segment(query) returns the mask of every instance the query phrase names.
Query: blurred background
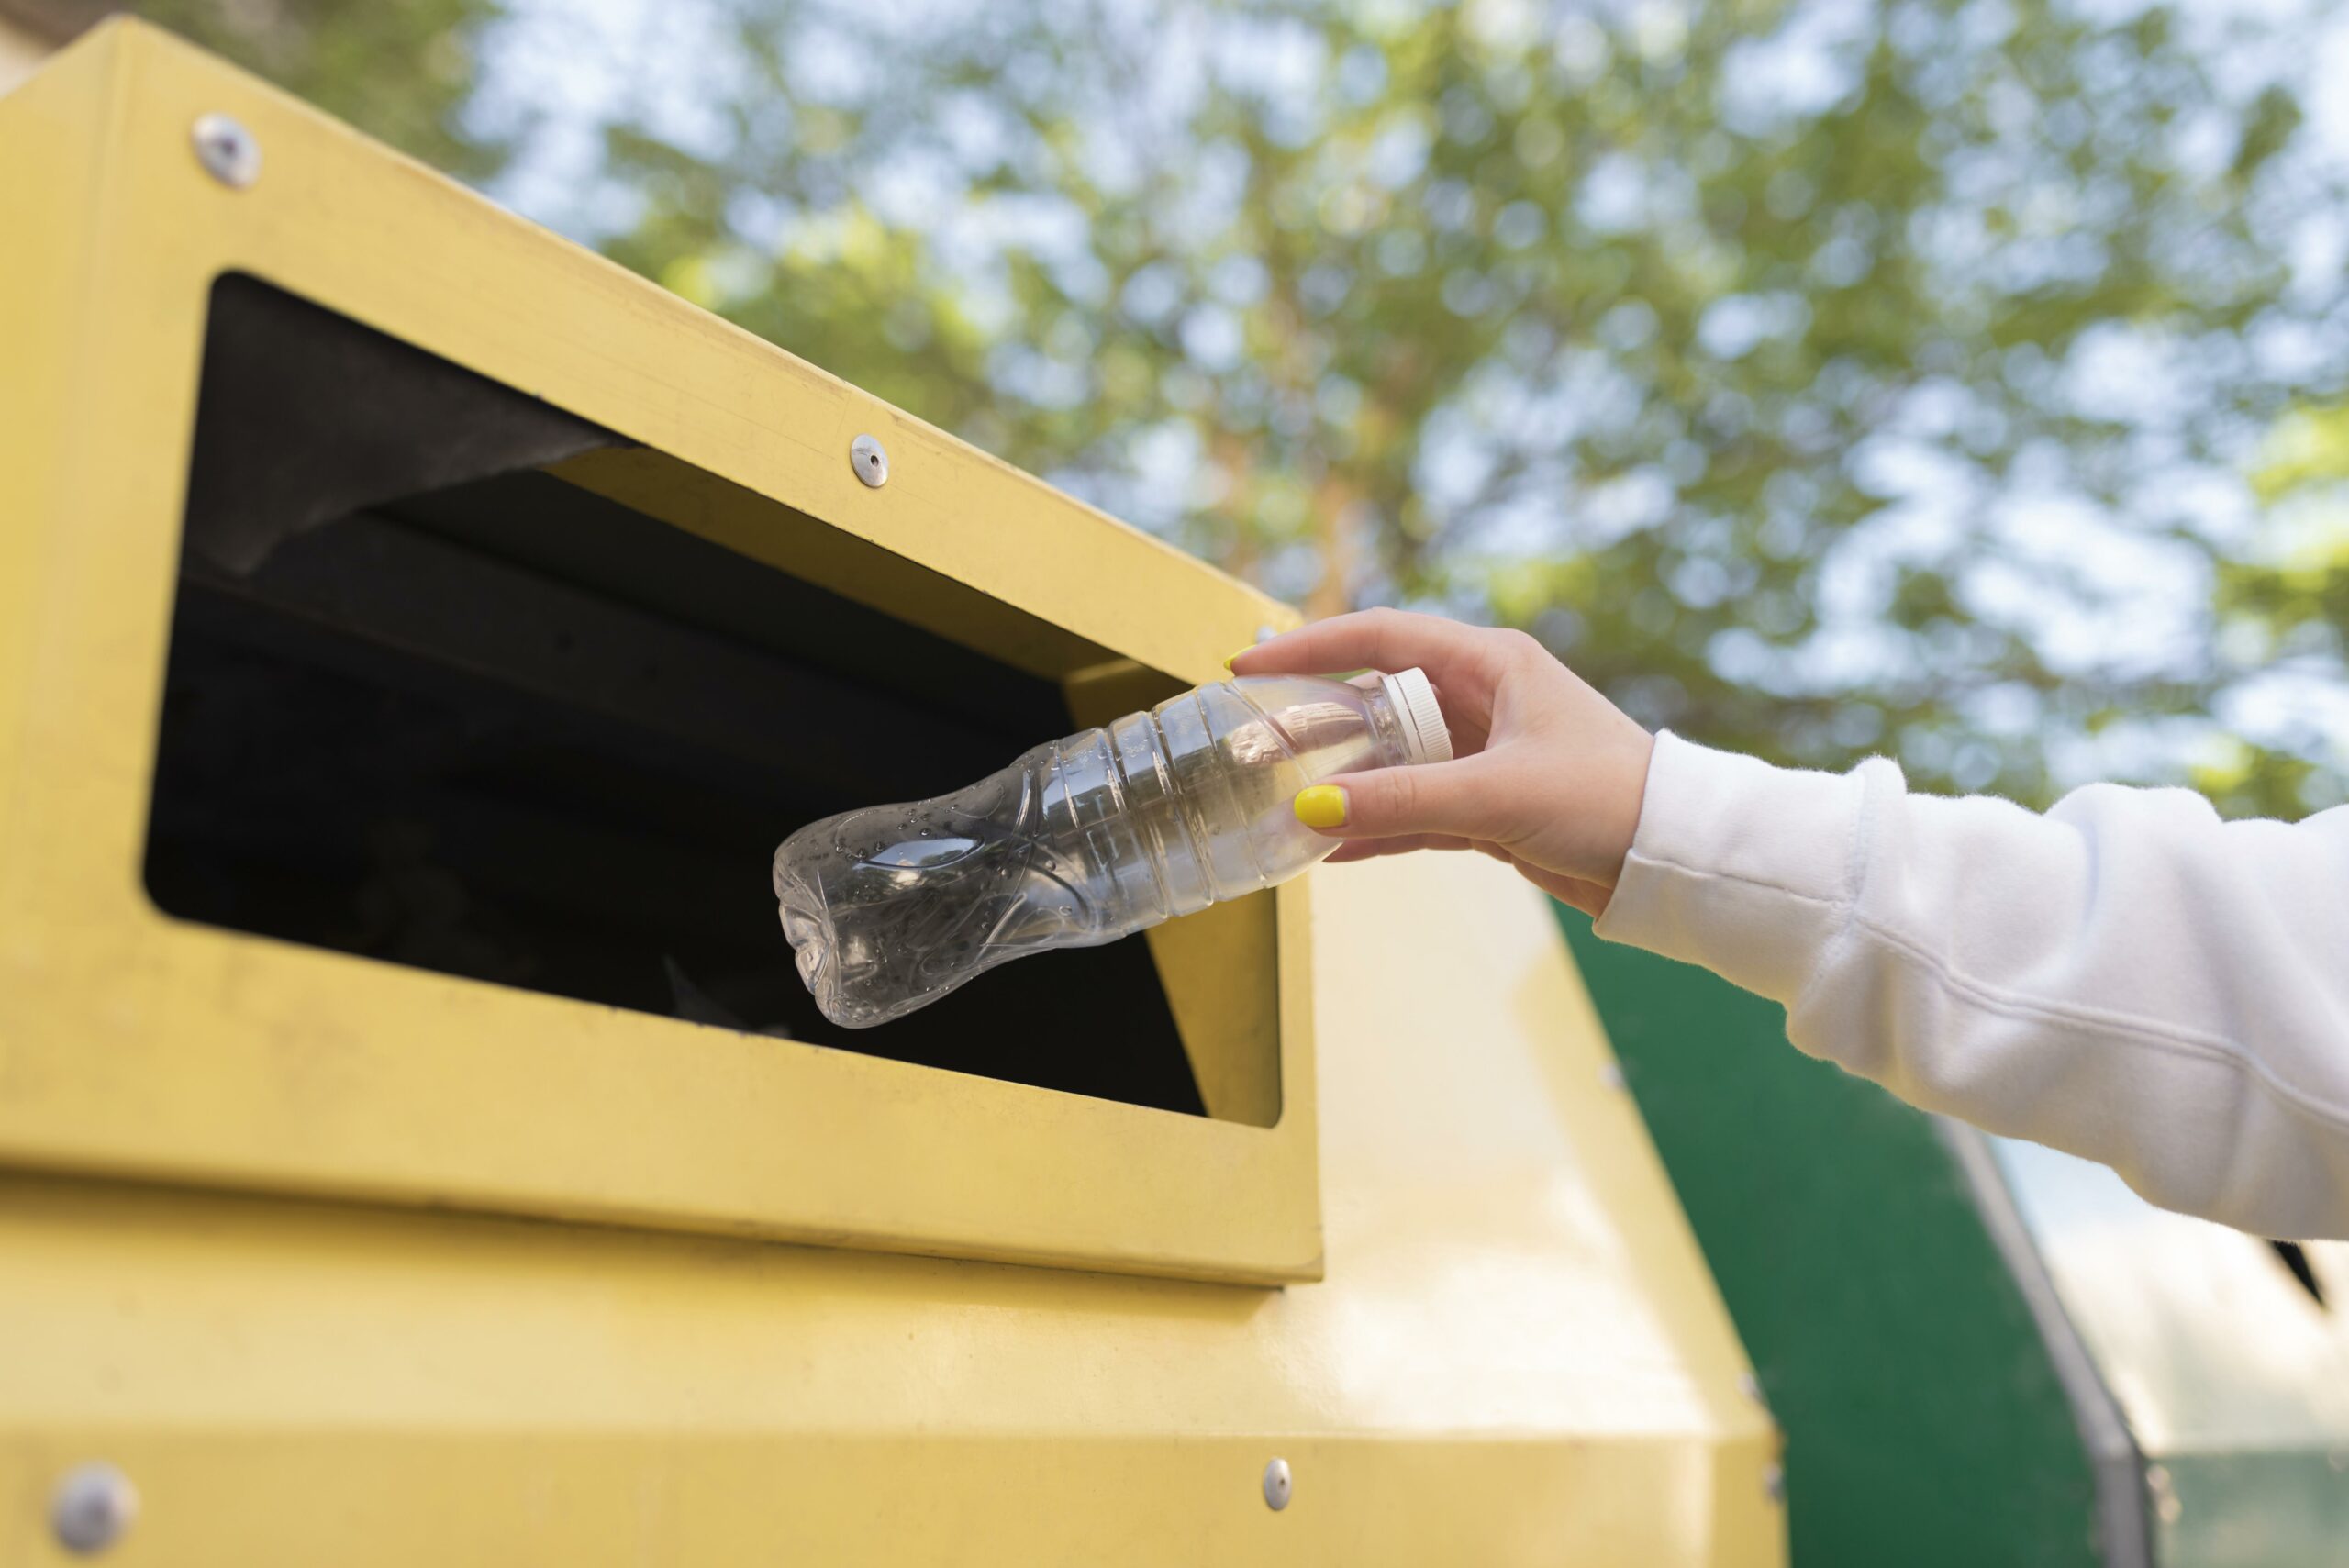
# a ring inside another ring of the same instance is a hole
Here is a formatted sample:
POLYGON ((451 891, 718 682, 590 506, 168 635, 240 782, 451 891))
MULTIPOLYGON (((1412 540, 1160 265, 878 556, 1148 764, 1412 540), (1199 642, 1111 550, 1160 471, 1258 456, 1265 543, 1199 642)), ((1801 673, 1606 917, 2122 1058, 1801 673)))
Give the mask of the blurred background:
MULTIPOLYGON (((2349 795, 2349 9, 2312 0, 157 0, 133 7, 704 306, 1316 614, 1394 603, 1527 628, 1643 721, 1778 760, 1831 767, 1887 751, 1931 788, 1997 791, 2037 804, 2091 778, 2195 784, 2233 814, 2306 815, 2349 795)), ((106 12, 79 0, 0 0, 0 83, 106 12)))

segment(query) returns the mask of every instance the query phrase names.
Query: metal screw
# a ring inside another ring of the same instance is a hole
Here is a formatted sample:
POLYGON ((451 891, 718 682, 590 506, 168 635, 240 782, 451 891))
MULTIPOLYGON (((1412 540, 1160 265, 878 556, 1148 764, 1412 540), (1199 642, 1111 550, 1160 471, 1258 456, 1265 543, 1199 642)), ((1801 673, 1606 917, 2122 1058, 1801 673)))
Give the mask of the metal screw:
POLYGON ((1762 1476, 1763 1487, 1767 1497, 1774 1502, 1783 1501, 1785 1495, 1785 1478, 1782 1465, 1774 1463, 1765 1467, 1762 1476))
POLYGON ((58 1543, 75 1554, 91 1555, 106 1551, 127 1531, 136 1518, 139 1505, 137 1491, 124 1475, 110 1463, 94 1462, 75 1468, 60 1482, 51 1499, 50 1524, 58 1543))
POLYGON ((1737 1386, 1740 1392, 1750 1400, 1757 1404, 1765 1403, 1763 1388, 1756 1375, 1750 1371, 1738 1374, 1737 1386))
POLYGON ((1263 1496, 1267 1506, 1275 1512, 1285 1509, 1291 1498, 1292 1480, 1289 1465, 1284 1458, 1275 1457, 1265 1466, 1262 1482, 1263 1496))
POLYGON ((244 189, 254 183, 262 170, 262 150, 256 139, 241 123, 228 115, 216 112, 200 116, 192 128, 192 141, 199 162, 215 179, 233 189, 244 189))
POLYGON ((885 484, 888 477, 888 459, 885 449, 873 436, 862 434, 854 438, 851 450, 852 466, 860 480, 869 487, 877 489, 885 484))
POLYGON ((1261 643, 1270 640, 1278 634, 1277 628, 1270 624, 1260 624, 1255 631, 1254 642, 1261 643))
POLYGON ((1619 1062, 1609 1061, 1602 1065, 1599 1074, 1603 1085, 1611 1090, 1622 1090, 1625 1086, 1625 1075, 1619 1062))

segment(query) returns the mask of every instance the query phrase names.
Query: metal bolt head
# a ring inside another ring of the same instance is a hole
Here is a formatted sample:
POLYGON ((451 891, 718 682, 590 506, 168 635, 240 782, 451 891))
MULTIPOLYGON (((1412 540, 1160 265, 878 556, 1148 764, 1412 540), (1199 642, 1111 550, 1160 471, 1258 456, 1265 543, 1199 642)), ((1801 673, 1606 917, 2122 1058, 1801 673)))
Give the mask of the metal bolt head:
POLYGON ((851 449, 852 467, 860 480, 869 487, 877 489, 886 483, 889 472, 887 453, 873 436, 861 434, 853 439, 851 449))
POLYGON ((1262 1481, 1263 1496, 1268 1507, 1275 1511, 1284 1510, 1291 1498, 1292 1480, 1289 1465, 1284 1458, 1275 1457, 1269 1461, 1264 1469, 1262 1481))
POLYGON ((1782 1502, 1785 1496, 1785 1479, 1783 1467, 1776 1462, 1765 1467, 1763 1473, 1763 1487, 1767 1497, 1773 1502, 1782 1502))
POLYGON ((1625 1088, 1625 1077, 1620 1062, 1609 1060, 1601 1066, 1599 1075, 1603 1086, 1610 1090, 1620 1091, 1625 1088))
POLYGON ((1738 1374, 1737 1386, 1741 1394, 1757 1405, 1765 1403, 1764 1392, 1757 1376, 1749 1371, 1738 1374))
POLYGON ((262 169, 262 150, 256 139, 241 123, 228 115, 216 112, 201 116, 192 127, 192 140, 198 161, 216 180, 233 189, 244 189, 254 183, 262 169))
POLYGON ((77 1467, 63 1477, 51 1496, 50 1522, 56 1540, 68 1551, 82 1556, 104 1552, 118 1540, 136 1518, 139 1504, 137 1491, 119 1471, 108 1463, 95 1462, 77 1467))

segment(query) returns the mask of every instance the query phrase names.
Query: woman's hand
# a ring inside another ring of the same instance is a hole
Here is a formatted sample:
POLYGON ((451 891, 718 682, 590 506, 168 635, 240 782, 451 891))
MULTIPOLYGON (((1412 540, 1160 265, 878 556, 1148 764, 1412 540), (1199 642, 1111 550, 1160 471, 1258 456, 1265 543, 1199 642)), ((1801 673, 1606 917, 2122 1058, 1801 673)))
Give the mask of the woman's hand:
POLYGON ((1419 849, 1474 849, 1506 862, 1540 888, 1595 916, 1605 909, 1637 828, 1653 739, 1648 733, 1524 633, 1474 628, 1432 616, 1378 609, 1332 617, 1247 649, 1229 662, 1235 675, 1422 668, 1436 689, 1456 754, 1453 762, 1359 773, 1299 793, 1296 808, 1300 820, 1343 843, 1330 860, 1353 860, 1419 849))

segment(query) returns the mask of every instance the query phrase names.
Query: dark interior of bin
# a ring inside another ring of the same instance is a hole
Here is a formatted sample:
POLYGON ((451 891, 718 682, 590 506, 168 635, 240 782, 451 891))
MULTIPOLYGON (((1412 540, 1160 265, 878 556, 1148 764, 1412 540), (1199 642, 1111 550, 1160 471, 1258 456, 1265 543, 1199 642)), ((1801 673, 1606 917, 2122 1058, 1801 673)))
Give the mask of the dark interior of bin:
POLYGON ((451 974, 1194 1115, 1202 1103, 1147 947, 1138 940, 1033 958, 993 971, 929 1008, 873 1030, 842 1030, 823 1020, 797 979, 768 884, 773 847, 798 825, 852 806, 925 797, 968 784, 1073 725, 1057 686, 551 477, 539 465, 617 439, 535 401, 254 281, 232 275, 215 286, 145 864, 149 894, 171 916, 451 974))

